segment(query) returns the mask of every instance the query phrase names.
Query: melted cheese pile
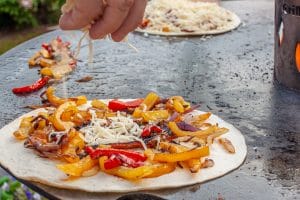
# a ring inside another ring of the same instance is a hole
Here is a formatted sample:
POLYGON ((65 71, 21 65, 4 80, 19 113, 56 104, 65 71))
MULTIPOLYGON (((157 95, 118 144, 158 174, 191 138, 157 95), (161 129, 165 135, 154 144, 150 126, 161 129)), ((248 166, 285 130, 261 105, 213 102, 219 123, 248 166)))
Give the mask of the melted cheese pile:
POLYGON ((150 20, 146 30, 160 32, 171 32, 180 33, 184 32, 186 33, 211 31, 212 30, 220 30, 227 26, 233 21, 232 15, 230 12, 214 3, 209 3, 201 2, 194 0, 151 0, 148 4, 145 14, 145 18, 150 20))
POLYGON ((140 141, 146 150, 146 145, 140 137, 142 132, 142 130, 137 123, 133 121, 133 119, 129 116, 123 116, 119 114, 115 117, 110 117, 107 119, 100 119, 96 117, 95 113, 91 113, 92 115, 92 120, 90 124, 80 130, 84 135, 84 141, 90 145, 110 144, 113 143, 123 143, 135 141, 140 141))

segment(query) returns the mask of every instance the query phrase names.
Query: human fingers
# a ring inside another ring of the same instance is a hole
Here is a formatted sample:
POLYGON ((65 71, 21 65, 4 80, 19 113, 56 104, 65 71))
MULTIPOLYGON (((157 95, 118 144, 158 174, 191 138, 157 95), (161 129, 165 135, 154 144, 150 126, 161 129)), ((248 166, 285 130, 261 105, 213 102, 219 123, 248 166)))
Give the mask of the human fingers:
POLYGON ((91 23, 91 21, 95 20, 97 18, 102 15, 103 11, 103 1, 101 0, 78 0, 74 1, 69 1, 73 3, 73 5, 68 6, 72 8, 69 12, 63 13, 63 14, 60 19, 59 22, 60 27, 64 30, 72 30, 81 29, 85 27, 91 23))
POLYGON ((136 0, 131 8, 127 17, 122 25, 114 32, 111 34, 113 40, 118 42, 124 39, 125 36, 130 32, 136 29, 138 25, 139 25, 143 18, 144 13, 147 2, 147 0, 136 0))
POLYGON ((103 38, 106 35, 115 32, 122 24, 126 18, 128 14, 130 9, 133 5, 134 4, 134 0, 107 0, 106 2, 107 4, 104 11, 103 16, 94 24, 92 26, 90 30, 90 37, 93 39, 103 38))

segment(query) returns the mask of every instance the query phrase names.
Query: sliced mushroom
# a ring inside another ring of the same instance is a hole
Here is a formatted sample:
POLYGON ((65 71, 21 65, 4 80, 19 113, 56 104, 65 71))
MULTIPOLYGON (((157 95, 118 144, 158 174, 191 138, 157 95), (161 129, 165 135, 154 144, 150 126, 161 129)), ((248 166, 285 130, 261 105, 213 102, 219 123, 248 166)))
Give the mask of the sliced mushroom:
POLYGON ((206 158, 204 162, 201 164, 201 168, 209 168, 214 166, 214 161, 211 159, 206 158))
POLYGON ((230 140, 229 140, 225 138, 221 138, 218 140, 220 144, 222 144, 223 147, 230 153, 235 153, 235 149, 233 145, 230 140))

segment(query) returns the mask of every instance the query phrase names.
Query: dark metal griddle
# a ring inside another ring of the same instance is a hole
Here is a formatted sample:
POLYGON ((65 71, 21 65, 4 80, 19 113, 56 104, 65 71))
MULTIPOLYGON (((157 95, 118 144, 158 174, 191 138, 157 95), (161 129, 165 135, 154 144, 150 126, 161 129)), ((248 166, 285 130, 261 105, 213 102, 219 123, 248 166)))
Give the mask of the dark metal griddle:
MULTIPOLYGON (((95 47, 95 65, 90 67, 82 61, 74 74, 69 76, 67 83, 68 94, 73 96, 81 94, 87 95, 89 99, 96 98, 132 98, 144 96, 151 90, 162 96, 181 95, 192 103, 202 103, 202 110, 210 111, 236 126, 245 136, 248 147, 248 155, 244 164, 237 170, 221 178, 200 185, 163 191, 147 192, 169 199, 216 199, 220 197, 227 199, 299 199, 300 186, 299 173, 300 98, 300 94, 274 85, 273 80, 273 17, 274 9, 273 2, 233 1, 222 4, 227 8, 237 13, 244 23, 235 31, 204 40, 199 37, 184 38, 145 37, 138 34, 129 35, 130 40, 140 51, 136 53, 124 44, 116 44, 109 42, 96 42, 95 47), (91 82, 78 84, 75 80, 87 75, 95 77, 91 82)), ((38 78, 36 71, 28 69, 27 62, 28 58, 38 50, 42 42, 46 42, 63 33, 59 31, 55 31, 29 41, 13 49, 0 57, 0 103, 1 107, 0 122, 1 127, 29 110, 22 107, 27 105, 40 103, 39 92, 25 97, 17 97, 10 92, 12 87, 30 83, 38 78)), ((30 183, 41 193, 53 199, 116 199, 124 194, 91 194, 78 191, 61 190, 49 187, 30 183)), ((155 199, 155 198, 136 195, 132 197, 121 199, 155 199)), ((82 50, 81 59, 87 58, 87 46, 82 50)), ((62 84, 58 84, 58 95, 63 95, 62 84)), ((65 39, 71 40, 66 34, 65 39)))

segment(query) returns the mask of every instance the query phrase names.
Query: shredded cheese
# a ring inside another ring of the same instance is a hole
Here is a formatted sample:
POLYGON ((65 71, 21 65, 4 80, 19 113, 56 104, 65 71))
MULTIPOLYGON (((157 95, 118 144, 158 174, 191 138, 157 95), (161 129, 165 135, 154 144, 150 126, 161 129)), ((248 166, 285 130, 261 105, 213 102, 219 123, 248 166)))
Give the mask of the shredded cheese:
POLYGON ((85 127, 80 130, 84 135, 84 141, 90 145, 110 144, 113 143, 123 143, 135 141, 139 141, 143 145, 144 149, 148 149, 147 148, 143 140, 140 138, 142 131, 141 127, 135 122, 133 120, 130 116, 122 116, 119 112, 116 117, 111 117, 104 119, 97 118, 96 114, 92 111, 90 111, 92 115, 92 119, 90 125, 85 127))
POLYGON ((184 33, 201 32, 215 30, 221 30, 233 21, 233 17, 231 13, 227 10, 219 6, 215 3, 202 2, 195 0, 155 0, 151 0, 148 4, 146 8, 145 14, 145 18, 150 20, 149 23, 145 29, 151 31, 161 32, 184 33))

